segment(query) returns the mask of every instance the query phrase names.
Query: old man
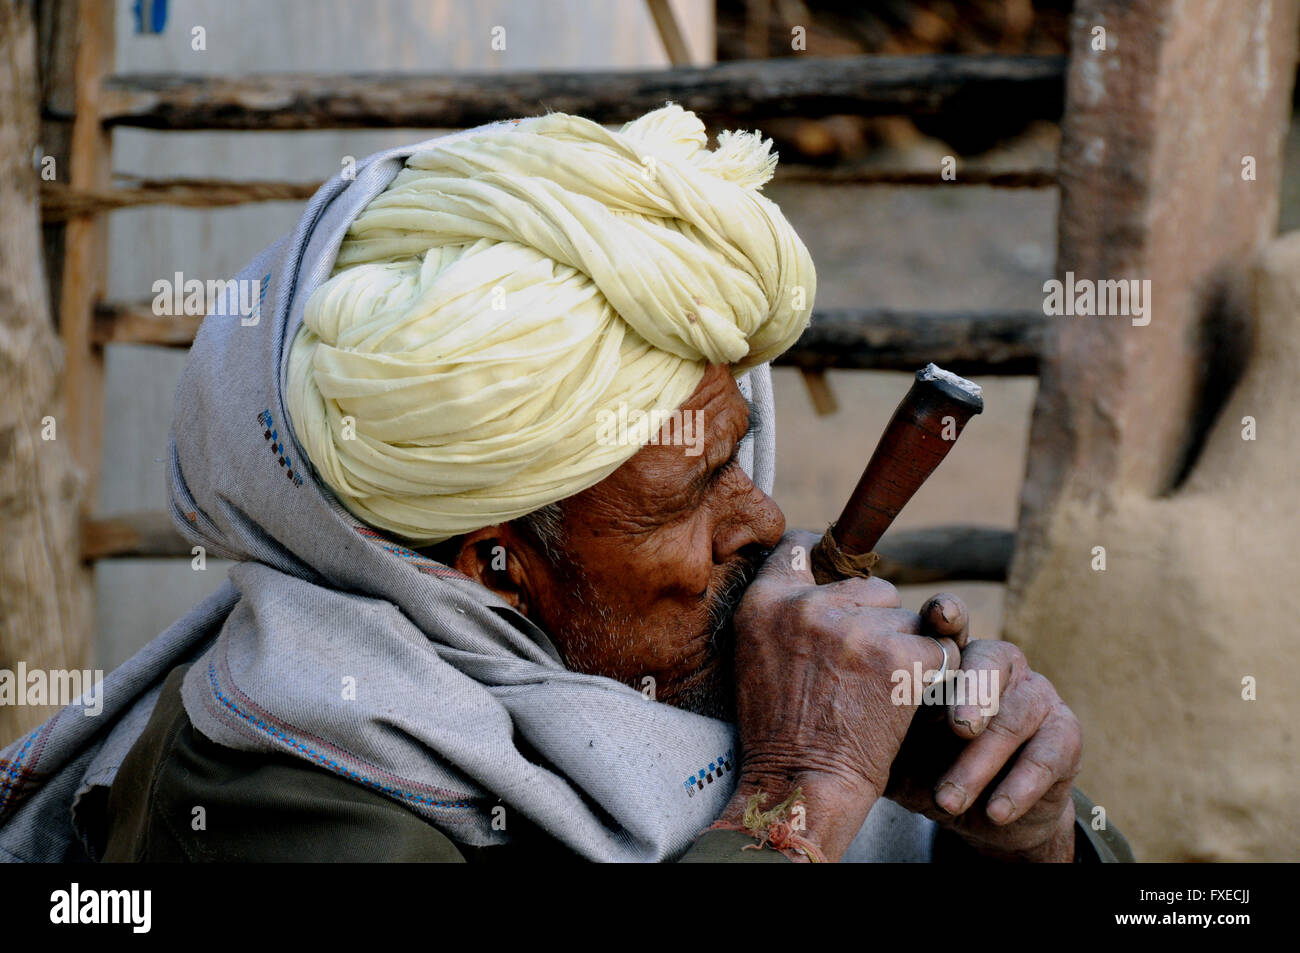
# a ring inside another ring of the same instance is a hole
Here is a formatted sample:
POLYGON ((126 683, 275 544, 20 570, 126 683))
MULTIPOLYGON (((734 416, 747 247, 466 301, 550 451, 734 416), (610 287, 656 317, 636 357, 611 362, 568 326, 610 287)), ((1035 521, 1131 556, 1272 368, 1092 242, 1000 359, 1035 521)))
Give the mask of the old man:
POLYGON ((771 496, 775 428, 766 363, 796 341, 811 313, 816 273, 801 240, 761 190, 776 161, 757 134, 722 133, 714 150, 694 115, 670 105, 614 131, 563 113, 497 124, 376 156, 320 190, 293 236, 265 251, 240 277, 264 284, 257 314, 205 320, 179 390, 172 439, 172 515, 198 547, 239 561, 226 585, 110 677, 103 724, 89 730, 67 711, 6 750, 0 846, 13 859, 521 861, 542 859, 736 861, 941 860, 975 856, 1032 861, 1113 860, 1127 853, 1113 831, 1094 831, 1087 801, 1072 788, 1082 750, 1078 720, 1011 644, 969 639, 965 606, 943 593, 913 614, 886 582, 871 577, 815 587, 801 557, 811 540, 791 533, 771 496), (896 672, 983 672, 1000 688, 996 705, 899 703, 896 672), (613 415, 657 426, 608 427, 613 415))

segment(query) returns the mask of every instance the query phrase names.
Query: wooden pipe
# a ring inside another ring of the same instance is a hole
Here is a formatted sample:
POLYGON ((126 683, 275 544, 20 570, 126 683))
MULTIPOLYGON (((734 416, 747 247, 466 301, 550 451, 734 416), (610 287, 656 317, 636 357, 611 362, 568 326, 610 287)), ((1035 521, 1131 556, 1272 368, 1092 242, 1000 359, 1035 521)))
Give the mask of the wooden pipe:
POLYGON ((875 546, 901 510, 948 453, 970 418, 983 410, 982 392, 978 386, 931 363, 917 373, 914 383, 893 414, 864 471, 841 514, 810 554, 813 576, 819 585, 849 577, 869 575, 876 562, 875 546))

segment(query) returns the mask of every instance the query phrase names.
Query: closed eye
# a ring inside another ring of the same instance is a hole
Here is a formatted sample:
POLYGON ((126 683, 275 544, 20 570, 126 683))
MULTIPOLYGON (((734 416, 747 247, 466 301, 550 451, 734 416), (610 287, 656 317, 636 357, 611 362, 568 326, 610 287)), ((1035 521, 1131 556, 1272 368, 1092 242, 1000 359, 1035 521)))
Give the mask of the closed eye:
POLYGON ((690 485, 692 492, 699 493, 711 488, 723 479, 735 466, 739 465, 739 456, 742 444, 759 430, 759 417, 752 402, 747 402, 749 407, 746 430, 735 443, 729 458, 711 469, 697 469, 690 485))
POLYGON ((739 465, 739 451, 740 445, 738 442, 730 458, 711 472, 708 479, 708 484, 711 486, 717 483, 735 467, 739 465))

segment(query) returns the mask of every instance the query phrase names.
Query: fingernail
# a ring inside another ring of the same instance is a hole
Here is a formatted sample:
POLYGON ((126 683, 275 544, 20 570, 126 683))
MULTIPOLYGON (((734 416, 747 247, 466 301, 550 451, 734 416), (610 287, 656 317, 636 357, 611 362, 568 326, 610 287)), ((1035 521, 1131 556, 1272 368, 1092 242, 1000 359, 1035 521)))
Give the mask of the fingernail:
POLYGON ((947 600, 941 600, 939 603, 940 612, 945 622, 951 623, 956 614, 956 608, 947 600))
POLYGON ((1014 805, 1010 798, 1004 795, 999 795, 990 802, 987 812, 990 819, 998 823, 1002 823, 1008 820, 1014 810, 1014 805))
POLYGON ((960 787, 949 781, 946 781, 939 785, 935 795, 935 800, 938 807, 951 815, 957 815, 964 809, 966 797, 964 792, 960 787))

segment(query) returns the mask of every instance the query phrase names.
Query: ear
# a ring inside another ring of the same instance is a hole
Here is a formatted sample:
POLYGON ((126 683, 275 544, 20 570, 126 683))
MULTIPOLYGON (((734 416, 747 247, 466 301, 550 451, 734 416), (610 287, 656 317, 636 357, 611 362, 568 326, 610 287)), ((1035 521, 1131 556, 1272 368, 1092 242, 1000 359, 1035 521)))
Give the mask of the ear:
POLYGON ((534 588, 540 582, 532 568, 535 554, 524 538, 509 524, 497 524, 464 535, 458 552, 450 564, 453 568, 490 589, 523 615, 529 616, 529 607, 536 604, 534 588))

